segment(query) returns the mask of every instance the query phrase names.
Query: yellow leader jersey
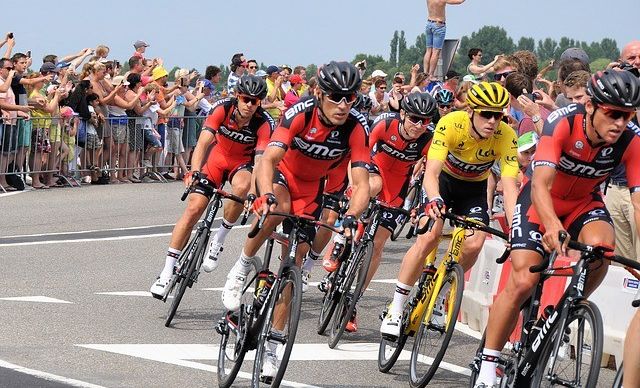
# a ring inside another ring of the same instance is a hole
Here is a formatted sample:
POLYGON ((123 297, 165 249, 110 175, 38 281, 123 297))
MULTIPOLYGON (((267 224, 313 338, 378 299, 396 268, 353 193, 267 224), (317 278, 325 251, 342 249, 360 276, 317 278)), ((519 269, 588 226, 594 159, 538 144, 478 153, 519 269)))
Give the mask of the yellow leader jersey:
POLYGON ((500 161, 501 176, 516 178, 519 170, 517 158, 517 139, 515 131, 504 122, 500 122, 493 135, 486 139, 476 140, 471 135, 471 120, 466 111, 456 111, 448 114, 441 118, 437 125, 427 158, 444 162, 444 171, 455 178, 466 181, 481 181, 487 179, 491 168, 496 160, 500 161))

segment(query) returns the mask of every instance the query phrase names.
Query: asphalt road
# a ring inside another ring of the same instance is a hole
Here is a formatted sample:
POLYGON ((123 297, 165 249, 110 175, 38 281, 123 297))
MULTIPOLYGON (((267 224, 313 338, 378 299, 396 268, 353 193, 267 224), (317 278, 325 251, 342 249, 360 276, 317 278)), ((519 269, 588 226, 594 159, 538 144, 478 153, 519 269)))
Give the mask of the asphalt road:
MULTIPOLYGON (((223 312, 220 291, 227 273, 239 254, 247 229, 237 228, 229 233, 219 268, 213 273, 201 275, 198 283, 188 290, 171 329, 163 326, 167 306, 149 296, 148 289, 162 267, 172 225, 185 207, 179 200, 182 188, 179 183, 163 184, 122 185, 57 189, 0 196, 0 260, 3 270, 0 288, 0 387, 59 387, 63 386, 106 387, 217 387, 215 369, 219 337, 213 327, 223 312), (31 369, 28 375, 15 370, 17 366, 31 369)), ((378 316, 392 295, 399 264, 409 244, 405 241, 389 244, 376 278, 359 304, 359 332, 345 335, 338 350, 331 351, 326 344, 328 338, 317 335, 315 329, 321 294, 314 286, 304 295, 301 319, 295 348, 285 378, 288 386, 357 387, 408 387, 409 360, 400 360, 390 373, 383 374, 377 371, 378 316)), ((469 383, 467 366, 478 343, 476 338, 457 331, 444 359, 447 369, 441 369, 429 385, 435 387, 465 387, 469 383)), ((247 375, 253 364, 246 360, 236 386, 248 386, 247 375)), ((603 386, 609 385, 614 373, 603 369, 601 376, 603 386)), ((311 281, 318 281, 324 274, 323 268, 315 268, 311 281)))

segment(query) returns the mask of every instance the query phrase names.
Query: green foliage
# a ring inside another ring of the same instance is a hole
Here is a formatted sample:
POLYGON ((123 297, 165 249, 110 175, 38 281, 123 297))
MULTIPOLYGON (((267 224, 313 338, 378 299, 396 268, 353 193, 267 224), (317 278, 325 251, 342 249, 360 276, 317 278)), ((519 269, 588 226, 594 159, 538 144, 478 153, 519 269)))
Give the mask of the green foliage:
POLYGON ((392 39, 390 43, 390 57, 389 62, 392 66, 396 66, 398 61, 398 44, 399 38, 398 31, 396 30, 392 39))
POLYGON ((592 72, 601 71, 599 70, 604 70, 611 61, 609 58, 598 58, 596 59, 590 63, 590 68, 592 72))

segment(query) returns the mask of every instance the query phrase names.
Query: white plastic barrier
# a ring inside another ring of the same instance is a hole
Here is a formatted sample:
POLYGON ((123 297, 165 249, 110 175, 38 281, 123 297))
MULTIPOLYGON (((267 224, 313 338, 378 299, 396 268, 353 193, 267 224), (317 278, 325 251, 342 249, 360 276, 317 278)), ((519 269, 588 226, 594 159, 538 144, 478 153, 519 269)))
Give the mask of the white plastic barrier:
POLYGON ((617 367, 622 360, 624 342, 627 328, 636 310, 631 305, 638 292, 639 281, 623 268, 618 266, 610 266, 607 274, 603 282, 594 293, 590 296, 589 300, 593 301, 599 308, 603 319, 604 333, 604 340, 603 353, 615 356, 617 367))
POLYGON ((504 244, 501 240, 487 239, 482 249, 474 266, 471 270, 470 278, 465 287, 461 309, 461 321, 466 324, 471 328, 478 331, 483 331, 486 326, 488 320, 489 308, 493 302, 493 298, 497 291, 502 267, 502 264, 497 264, 496 259, 502 255, 505 248, 504 244))

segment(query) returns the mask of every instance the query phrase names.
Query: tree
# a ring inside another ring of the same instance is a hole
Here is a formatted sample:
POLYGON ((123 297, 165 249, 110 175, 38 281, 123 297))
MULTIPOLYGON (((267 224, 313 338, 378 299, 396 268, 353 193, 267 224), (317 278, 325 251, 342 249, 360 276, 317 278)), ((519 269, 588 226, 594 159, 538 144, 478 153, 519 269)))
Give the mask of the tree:
POLYGON ((590 63, 590 68, 592 72, 600 71, 606 69, 607 65, 612 61, 608 58, 597 58, 590 63))
POLYGON ((521 37, 518 42, 517 46, 517 50, 520 50, 535 51, 535 41, 533 38, 529 37, 521 37))
POLYGON ((399 41, 398 31, 396 30, 391 41, 390 46, 391 50, 390 51, 390 58, 389 62, 394 66, 396 66, 398 61, 398 39, 399 41))
POLYGON ((557 42, 551 38, 546 38, 544 41, 540 40, 537 47, 536 54, 539 60, 544 61, 551 59, 556 58, 556 53, 558 46, 557 42))
POLYGON ((175 72, 181 68, 179 66, 175 66, 167 73, 169 73, 167 81, 171 82, 175 81, 175 72))
POLYGON ((463 37, 460 42, 459 50, 460 56, 465 56, 471 48, 480 48, 483 52, 483 56, 491 61, 496 55, 501 54, 510 53, 514 51, 515 45, 512 39, 507 34, 506 30, 497 26, 485 26, 476 32, 473 32, 470 37, 463 37))
POLYGON ((406 64, 406 60, 407 44, 405 37, 405 32, 402 30, 400 33, 400 35, 398 43, 398 65, 402 65, 406 64))
POLYGON ((314 78, 317 74, 318 67, 315 64, 311 64, 306 67, 307 80, 308 80, 313 76, 314 78))
POLYGON ((611 60, 617 60, 620 56, 620 52, 617 46, 617 42, 613 39, 609 38, 603 38, 600 44, 602 58, 607 58, 611 60))

